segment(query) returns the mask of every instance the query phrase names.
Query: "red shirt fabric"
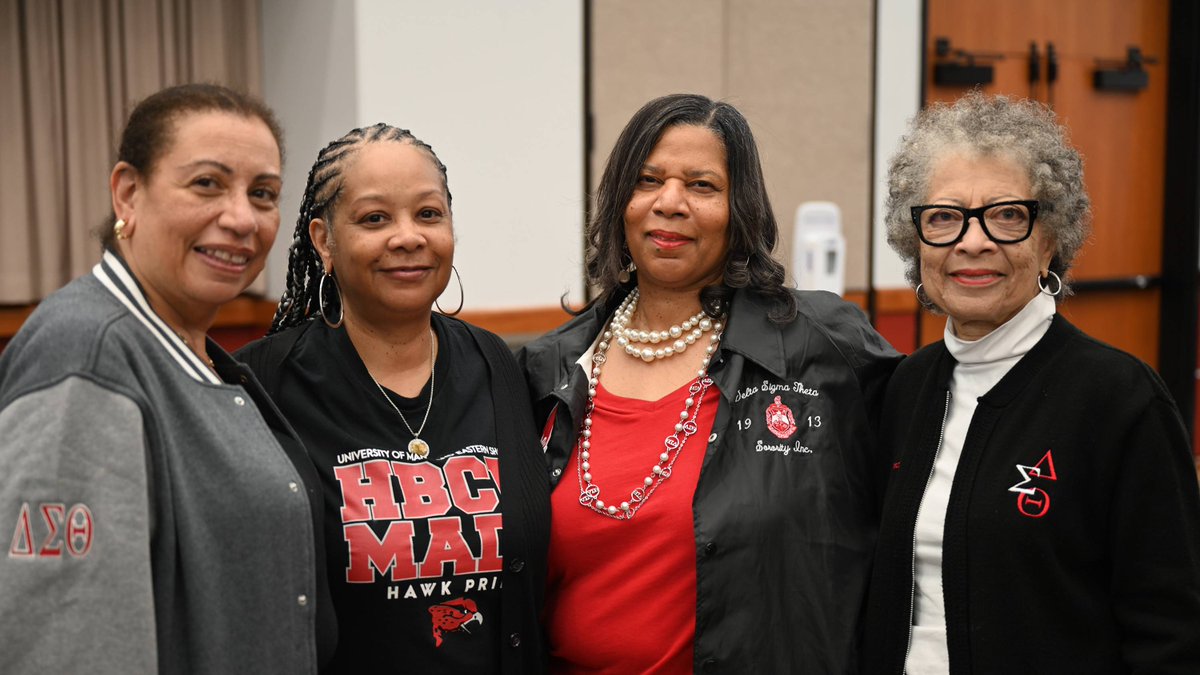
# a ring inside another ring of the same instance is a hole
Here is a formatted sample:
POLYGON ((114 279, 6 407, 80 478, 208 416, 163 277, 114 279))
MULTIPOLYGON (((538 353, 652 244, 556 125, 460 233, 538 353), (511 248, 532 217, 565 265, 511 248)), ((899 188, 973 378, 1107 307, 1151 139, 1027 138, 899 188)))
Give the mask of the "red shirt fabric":
MULTIPOLYGON (((616 520, 579 504, 578 442, 562 478, 551 496, 552 509, 547 602, 545 613, 551 648, 552 673, 692 673, 696 602, 696 553, 692 501, 718 405, 719 392, 714 383, 700 401, 696 433, 687 440, 672 469, 672 476, 661 483, 630 520, 616 520)), ((664 439, 672 433, 689 392, 690 382, 655 402, 619 397, 598 385, 592 420, 590 471, 606 505, 629 501, 631 489, 641 486, 665 450, 664 439)))

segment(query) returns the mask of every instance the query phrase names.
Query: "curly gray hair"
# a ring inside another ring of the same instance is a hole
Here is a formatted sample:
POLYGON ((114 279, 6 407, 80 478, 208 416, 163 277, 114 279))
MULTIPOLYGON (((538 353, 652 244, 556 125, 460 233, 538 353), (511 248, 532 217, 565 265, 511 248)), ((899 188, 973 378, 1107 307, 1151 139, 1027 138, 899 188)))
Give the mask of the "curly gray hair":
MULTIPOLYGON (((1058 124, 1054 113, 1045 106, 1034 101, 986 95, 975 89, 952 104, 936 103, 917 114, 889 164, 885 216, 888 243, 905 262, 905 277, 914 288, 920 283, 919 268, 920 244, 911 218, 910 207, 925 203, 929 192, 929 179, 938 161, 952 152, 965 151, 986 156, 1002 156, 1014 159, 1029 175, 1034 197, 1039 201, 1038 223, 1052 238, 1056 247, 1049 269, 1064 278, 1090 231, 1090 201, 1084 185, 1082 159, 1068 141, 1066 130, 1058 124)), ((1065 282, 1059 301, 1069 295, 1070 289, 1065 282)))

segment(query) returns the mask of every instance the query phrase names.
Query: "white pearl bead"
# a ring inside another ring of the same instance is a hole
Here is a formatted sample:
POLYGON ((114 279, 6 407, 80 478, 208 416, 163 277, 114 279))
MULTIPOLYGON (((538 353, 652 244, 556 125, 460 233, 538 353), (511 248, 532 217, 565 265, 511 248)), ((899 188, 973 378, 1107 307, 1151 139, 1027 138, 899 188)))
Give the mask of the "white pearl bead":
POLYGON ((674 338, 678 338, 683 334, 683 329, 679 326, 670 326, 669 333, 670 337, 674 338))
POLYGON ((603 339, 606 341, 611 339, 612 335, 612 334, 611 330, 606 330, 603 334, 603 339))
POLYGON ((591 453, 586 450, 585 450, 581 452, 581 459, 586 460, 590 459, 590 454, 591 453))
POLYGON ((617 511, 617 507, 609 505, 606 510, 610 515, 614 515, 617 511))
POLYGON ((582 431, 582 435, 586 438, 590 438, 591 434, 591 433, 590 429, 585 429, 582 431))
POLYGON ((606 503, 601 500, 597 500, 595 503, 597 508, 602 510, 605 509, 605 504, 606 503))
POLYGON ((598 383, 598 378, 594 377, 589 379, 589 385, 594 388, 598 383))
POLYGON ((706 349, 706 353, 710 355, 714 353, 716 349, 714 345, 710 343, 710 344, 706 349))
POLYGON ((598 346, 598 347, 600 351, 605 351, 607 350, 609 346, 607 342, 605 341, 601 341, 598 346))
POLYGON ((587 450, 590 450, 590 441, 584 440, 581 444, 583 451, 583 459, 587 459, 588 454, 587 450))
POLYGON ((681 423, 677 423, 674 427, 675 432, 680 432, 683 430, 683 426, 681 423))
POLYGON ((661 475, 661 474, 663 470, 661 466, 655 466, 653 467, 652 472, 657 475, 661 475))
POLYGON ((691 407, 694 403, 694 398, 690 397, 685 400, 685 406, 687 407, 691 407))
POLYGON ((588 394, 590 398, 595 398, 597 391, 595 388, 589 388, 588 390, 588 394))
POLYGON ((689 412, 685 410, 680 412, 680 419, 682 420, 686 420, 689 416, 689 412))
POLYGON ((676 340, 673 345, 676 352, 682 352, 687 348, 688 343, 683 340, 676 340))
POLYGON ((627 502, 621 502, 620 507, 621 511, 629 511, 630 507, 629 503, 627 502))
POLYGON ((589 471, 590 467, 590 463, 586 461, 581 462, 581 467, 585 473, 589 471))
POLYGON ((657 349, 654 351, 654 355, 656 359, 660 359, 664 358, 666 352, 662 349, 657 349))
POLYGON ((618 346, 625 347, 629 346, 629 342, 628 338, 623 335, 617 339, 618 346))
POLYGON ((668 357, 673 355, 675 351, 672 346, 668 346, 663 348, 664 356, 668 357))
POLYGON ((655 355, 653 350, 646 348, 641 351, 640 355, 643 361, 650 362, 654 360, 655 355))
POLYGON ((645 486, 649 486, 653 484, 653 479, 650 477, 646 477, 643 482, 645 486))
POLYGON ((689 345, 694 344, 698 336, 693 333, 694 334, 689 334, 686 339, 687 344, 689 345))
POLYGON ((661 462, 665 462, 668 461, 669 457, 668 453, 663 452, 665 453, 661 453, 659 457, 661 462))
POLYGON ((591 482, 592 478, 591 474, 587 472, 583 473, 583 478, 585 482, 591 482))
POLYGON ((707 331, 712 328, 712 322, 710 318, 706 317, 701 320, 699 325, 702 330, 707 331))

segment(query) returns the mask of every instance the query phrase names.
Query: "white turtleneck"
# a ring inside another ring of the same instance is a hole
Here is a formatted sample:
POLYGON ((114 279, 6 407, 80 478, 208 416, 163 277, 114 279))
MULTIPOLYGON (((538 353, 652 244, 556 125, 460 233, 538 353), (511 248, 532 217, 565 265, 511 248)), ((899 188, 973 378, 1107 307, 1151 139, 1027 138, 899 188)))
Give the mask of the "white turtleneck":
POLYGON ((965 341, 953 334, 953 319, 947 321, 944 339, 947 349, 957 362, 950 385, 950 405, 943 429, 940 450, 935 460, 932 476, 922 499, 915 525, 914 593, 911 640, 905 666, 907 675, 946 674, 949 670, 944 600, 942 589, 942 545, 947 504, 965 438, 979 398, 993 388, 1003 377, 1047 332, 1056 310, 1054 297, 1039 293, 1014 317, 985 336, 975 341, 965 341))

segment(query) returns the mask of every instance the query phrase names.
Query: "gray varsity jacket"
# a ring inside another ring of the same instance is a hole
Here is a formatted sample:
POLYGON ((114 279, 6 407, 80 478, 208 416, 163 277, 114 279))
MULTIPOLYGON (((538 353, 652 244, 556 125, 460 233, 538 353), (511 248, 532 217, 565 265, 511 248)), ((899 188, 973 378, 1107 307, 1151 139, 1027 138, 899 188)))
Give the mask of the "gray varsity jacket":
MULTIPOLYGON (((0 545, 8 545, 0 557, 0 668, 6 673, 316 673, 313 525, 307 489, 259 411, 272 405, 251 395, 261 388, 226 384, 209 371, 151 309, 124 263, 110 252, 90 275, 76 280, 43 302, 0 357, 0 545)), ((223 373, 237 365, 211 342, 210 350, 223 373)))

